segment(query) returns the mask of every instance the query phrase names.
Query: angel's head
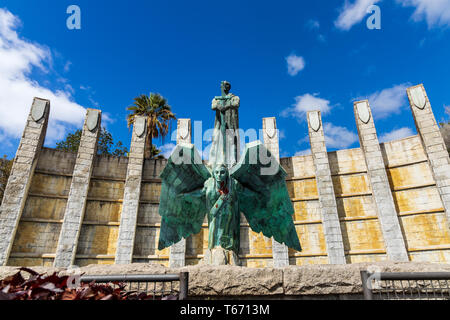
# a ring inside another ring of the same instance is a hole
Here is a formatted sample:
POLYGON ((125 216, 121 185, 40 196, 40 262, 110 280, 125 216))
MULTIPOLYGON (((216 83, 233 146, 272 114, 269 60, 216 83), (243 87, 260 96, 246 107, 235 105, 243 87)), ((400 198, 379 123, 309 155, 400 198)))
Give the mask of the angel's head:
POLYGON ((218 182, 223 182, 227 181, 228 177, 228 168, 223 164, 218 164, 213 170, 213 175, 214 179, 218 182))

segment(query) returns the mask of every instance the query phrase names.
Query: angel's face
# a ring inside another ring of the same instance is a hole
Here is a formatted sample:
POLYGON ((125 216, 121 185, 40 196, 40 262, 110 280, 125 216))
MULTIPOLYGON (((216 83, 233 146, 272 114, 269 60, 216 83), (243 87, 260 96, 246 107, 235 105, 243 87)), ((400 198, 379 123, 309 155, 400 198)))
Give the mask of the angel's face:
POLYGON ((223 182, 227 180, 228 175, 228 171, 226 167, 222 166, 219 166, 214 169, 214 177, 217 182, 223 182))

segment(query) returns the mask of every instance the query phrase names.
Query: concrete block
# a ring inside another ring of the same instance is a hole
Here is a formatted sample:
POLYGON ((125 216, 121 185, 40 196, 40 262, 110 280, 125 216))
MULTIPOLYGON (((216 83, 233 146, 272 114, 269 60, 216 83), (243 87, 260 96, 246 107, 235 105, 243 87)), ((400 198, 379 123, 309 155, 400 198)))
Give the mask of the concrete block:
POLYGON ((34 98, 33 104, 27 120, 25 128, 16 155, 16 159, 13 164, 10 176, 4 192, 4 199, 8 200, 3 202, 0 209, 0 228, 2 235, 2 239, 0 242, 0 266, 7 264, 15 236, 27 197, 32 178, 45 137, 47 128, 50 110, 50 101, 38 98, 34 98), (43 115, 38 121, 34 121, 33 114, 37 111, 43 115))
POLYGON ((328 258, 330 264, 346 264, 342 233, 340 225, 334 188, 332 181, 328 157, 326 149, 325 141, 320 111, 312 111, 307 114, 311 150, 313 157, 317 187, 321 209, 321 213, 325 240, 327 248, 328 258), (321 143, 312 143, 312 136, 320 136, 321 143), (323 154, 327 155, 324 157, 320 156, 323 154))
MULTIPOLYGON (((273 117, 269 118, 263 118, 263 131, 264 143, 267 148, 271 153, 277 160, 278 162, 280 161, 279 150, 279 137, 277 128, 276 123, 276 118, 273 117)), ((284 267, 289 265, 289 261, 288 248, 286 245, 279 243, 274 239, 272 238, 273 267, 284 267)))
POLYGON ((89 130, 87 125, 89 112, 95 109, 88 109, 82 132, 81 141, 83 145, 78 151, 68 198, 66 208, 58 242, 54 264, 55 267, 69 267, 74 264, 78 240, 85 211, 87 195, 89 190, 89 182, 92 174, 93 166, 93 162, 97 148, 97 142, 100 134, 101 122, 101 110, 95 110, 99 114, 97 127, 92 131, 89 130))
POLYGON ((372 192, 378 217, 380 222, 388 258, 393 261, 409 261, 405 243, 403 238, 393 197, 391 192, 388 178, 385 169, 385 165, 377 137, 372 114, 370 108, 369 103, 366 99, 365 101, 354 102, 354 110, 361 148, 364 152, 364 156, 368 171, 368 175, 371 185, 372 192), (365 137, 370 134, 370 139, 365 137), (370 146, 367 145, 370 140, 370 146))
POLYGON ((134 247, 138 214, 139 202, 141 191, 142 174, 143 170, 144 151, 145 145, 147 128, 145 128, 144 133, 139 137, 136 132, 136 127, 133 125, 132 141, 129 155, 133 158, 142 160, 142 164, 134 164, 129 162, 128 165, 124 192, 124 196, 117 246, 115 258, 115 264, 127 264, 132 263, 132 259, 134 247))
POLYGON ((430 166, 433 173, 446 215, 447 221, 447 225, 450 229, 450 203, 446 200, 445 196, 447 188, 450 187, 450 161, 446 146, 432 111, 430 102, 424 87, 421 83, 420 85, 408 88, 407 92, 411 110, 415 121, 417 130, 422 141, 425 152, 427 155, 430 166), (416 104, 425 104, 422 111, 416 104))

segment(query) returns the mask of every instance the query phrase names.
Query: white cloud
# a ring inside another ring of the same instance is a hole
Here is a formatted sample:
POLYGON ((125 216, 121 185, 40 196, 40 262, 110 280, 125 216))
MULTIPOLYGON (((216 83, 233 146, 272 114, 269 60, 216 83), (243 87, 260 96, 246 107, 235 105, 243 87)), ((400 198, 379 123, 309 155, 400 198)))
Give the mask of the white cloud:
POLYGON ((449 117, 450 115, 450 106, 444 106, 445 112, 449 117))
POLYGON ((306 120, 306 111, 319 110, 324 114, 328 113, 331 110, 330 101, 318 97, 318 94, 310 94, 308 93, 303 95, 295 97, 295 103, 292 108, 288 108, 282 111, 281 116, 286 117, 291 116, 295 116, 301 121, 306 120))
POLYGON ((310 19, 306 24, 307 27, 312 30, 317 29, 321 28, 320 27, 320 23, 319 21, 314 19, 310 19))
POLYGON ((310 155, 311 153, 311 149, 305 149, 307 150, 303 150, 296 152, 294 156, 301 156, 310 155))
POLYGON ((357 100, 368 99, 371 107, 372 113, 376 119, 381 119, 386 118, 393 114, 399 114, 404 106, 406 106, 407 100, 406 89, 411 85, 407 83, 398 85, 373 93, 368 96, 358 98, 357 100))
POLYGON ((286 138, 286 135, 284 130, 282 128, 281 131, 280 129, 278 133, 279 135, 279 140, 282 140, 286 138))
POLYGON ((336 126, 331 123, 324 123, 324 132, 326 144, 327 148, 331 148, 344 149, 349 147, 358 141, 358 135, 344 127, 336 126))
POLYGON ((335 22, 335 26, 339 29, 346 31, 350 30, 354 25, 362 21, 364 17, 365 17, 367 13, 367 9, 371 6, 381 1, 382 0, 357 0, 351 3, 347 0, 345 0, 344 6, 342 8, 339 16, 335 22))
POLYGON ((48 127, 46 143, 52 143, 65 137, 68 127, 81 126, 86 112, 84 108, 73 101, 72 96, 73 89, 67 84, 63 85, 64 89, 53 91, 42 86, 30 77, 32 71, 37 68, 42 72, 49 74, 52 57, 50 50, 42 45, 21 38, 16 31, 22 22, 8 10, 0 8, 0 134, 6 139, 15 139, 20 137, 34 97, 49 99, 51 103, 51 109, 50 122, 48 127))
POLYGON ((288 74, 292 76, 296 76, 299 72, 305 68, 305 61, 303 57, 295 55, 296 54, 292 54, 287 57, 286 58, 288 70, 288 74))
POLYGON ((70 68, 72 64, 73 63, 69 61, 68 60, 64 66, 64 72, 69 72, 70 70, 70 68))
POLYGON ((393 131, 383 134, 379 137, 379 141, 382 143, 397 140, 411 136, 415 135, 415 134, 412 129, 411 129, 407 127, 403 127, 403 128, 393 130, 393 131))
POLYGON ((420 21, 425 20, 430 28, 434 26, 450 26, 450 0, 397 0, 395 1, 405 7, 415 7, 415 10, 411 18, 415 21, 420 21))
POLYGON ((317 36, 318 41, 324 43, 326 42, 326 37, 324 35, 320 34, 317 36))
MULTIPOLYGON (((312 32, 318 31, 320 28, 320 23, 319 21, 314 19, 311 19, 306 22, 306 27, 312 32)), ((325 35, 321 34, 318 34, 317 36, 317 40, 322 43, 326 43, 326 39, 325 35)))
POLYGON ((172 143, 167 143, 157 148, 160 150, 161 150, 161 154, 167 159, 169 158, 176 146, 176 144, 172 143))

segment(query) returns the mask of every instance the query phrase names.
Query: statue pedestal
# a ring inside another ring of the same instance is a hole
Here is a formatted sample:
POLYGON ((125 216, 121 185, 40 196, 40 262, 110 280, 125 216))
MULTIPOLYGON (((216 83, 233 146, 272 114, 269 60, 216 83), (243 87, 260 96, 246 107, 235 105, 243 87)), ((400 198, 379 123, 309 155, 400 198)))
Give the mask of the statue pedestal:
POLYGON ((220 247, 216 247, 212 249, 206 249, 204 257, 199 264, 206 265, 227 265, 240 266, 240 262, 239 258, 234 251, 227 250, 220 247))

